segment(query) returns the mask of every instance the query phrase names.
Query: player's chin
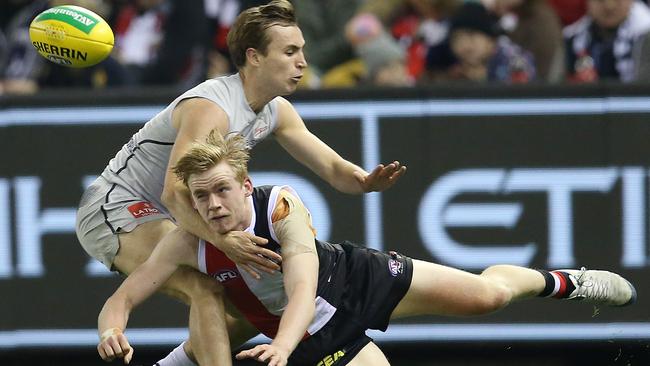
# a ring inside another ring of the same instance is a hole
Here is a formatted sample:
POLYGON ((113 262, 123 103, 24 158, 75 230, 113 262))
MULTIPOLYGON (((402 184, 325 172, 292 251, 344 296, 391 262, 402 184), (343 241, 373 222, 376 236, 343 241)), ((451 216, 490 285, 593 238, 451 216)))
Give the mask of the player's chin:
POLYGON ((295 78, 290 78, 287 84, 287 89, 289 93, 291 93, 295 91, 298 87, 300 80, 295 78))
POLYGON ((234 228, 231 229, 229 225, 225 225, 224 223, 213 223, 215 222, 211 223, 211 226, 214 231, 222 235, 226 234, 229 232, 234 230, 234 228))
POLYGON ((288 95, 289 95, 295 92, 297 88, 297 85, 287 85, 283 93, 279 95, 285 96, 288 95))

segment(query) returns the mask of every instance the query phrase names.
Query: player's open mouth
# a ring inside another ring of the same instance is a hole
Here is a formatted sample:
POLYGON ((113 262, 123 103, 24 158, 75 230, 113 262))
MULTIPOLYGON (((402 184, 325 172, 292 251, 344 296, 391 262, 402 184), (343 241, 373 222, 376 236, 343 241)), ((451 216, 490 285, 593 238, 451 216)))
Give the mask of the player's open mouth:
POLYGON ((209 219, 214 222, 217 222, 224 218, 225 218, 229 215, 222 215, 218 216, 212 217, 209 219))
POLYGON ((290 79, 297 83, 301 80, 302 76, 302 75, 298 76, 295 76, 290 79))

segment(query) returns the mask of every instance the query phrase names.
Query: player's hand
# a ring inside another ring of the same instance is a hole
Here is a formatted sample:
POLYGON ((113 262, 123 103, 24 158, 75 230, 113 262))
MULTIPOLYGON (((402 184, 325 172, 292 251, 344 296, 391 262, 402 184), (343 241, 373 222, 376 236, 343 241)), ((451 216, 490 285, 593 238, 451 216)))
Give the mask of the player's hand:
POLYGON ((402 166, 397 160, 385 166, 382 164, 378 165, 370 174, 364 175, 358 171, 354 173, 364 192, 383 191, 389 188, 400 178, 406 173, 406 166, 402 166))
POLYGON ((125 364, 128 364, 132 358, 134 350, 130 345, 127 338, 119 328, 113 328, 104 332, 100 337, 100 341, 97 348, 99 354, 104 361, 109 362, 117 358, 123 358, 125 364))
POLYGON ((283 366, 287 365, 289 354, 288 350, 271 344, 263 344, 247 350, 242 351, 236 355, 236 360, 242 360, 247 358, 251 358, 259 362, 268 363, 268 366, 283 366))
POLYGON ((280 269, 279 263, 282 261, 282 257, 278 254, 270 250, 260 246, 268 243, 267 239, 255 236, 243 231, 231 231, 223 236, 221 239, 213 242, 219 243, 218 248, 225 253, 228 258, 237 264, 255 278, 260 280, 259 270, 264 271, 268 273, 272 273, 280 269))

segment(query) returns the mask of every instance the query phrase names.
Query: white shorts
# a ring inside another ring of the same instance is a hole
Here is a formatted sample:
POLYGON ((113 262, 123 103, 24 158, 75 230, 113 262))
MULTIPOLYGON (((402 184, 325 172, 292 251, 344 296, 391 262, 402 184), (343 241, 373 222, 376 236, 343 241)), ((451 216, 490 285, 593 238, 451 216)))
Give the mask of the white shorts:
POLYGON ((76 233, 79 241, 87 253, 104 264, 109 270, 113 270, 112 265, 119 248, 119 242, 118 235, 132 231, 139 225, 150 221, 164 219, 172 220, 171 216, 141 197, 134 194, 120 185, 111 183, 100 177, 88 187, 81 199, 77 213, 76 224, 76 233))

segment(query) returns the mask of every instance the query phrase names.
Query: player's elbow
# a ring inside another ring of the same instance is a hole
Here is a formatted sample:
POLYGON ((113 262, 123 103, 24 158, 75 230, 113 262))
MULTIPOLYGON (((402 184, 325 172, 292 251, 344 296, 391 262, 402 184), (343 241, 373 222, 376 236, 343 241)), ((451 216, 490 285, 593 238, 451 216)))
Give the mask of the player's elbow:
POLYGON ((132 310, 134 302, 128 295, 127 293, 118 290, 118 291, 109 297, 105 303, 104 308, 112 309, 129 312, 132 310))
POLYGON ((160 198, 164 205, 172 212, 178 204, 179 200, 179 196, 181 193, 177 186, 174 184, 169 185, 165 185, 162 193, 160 198))

